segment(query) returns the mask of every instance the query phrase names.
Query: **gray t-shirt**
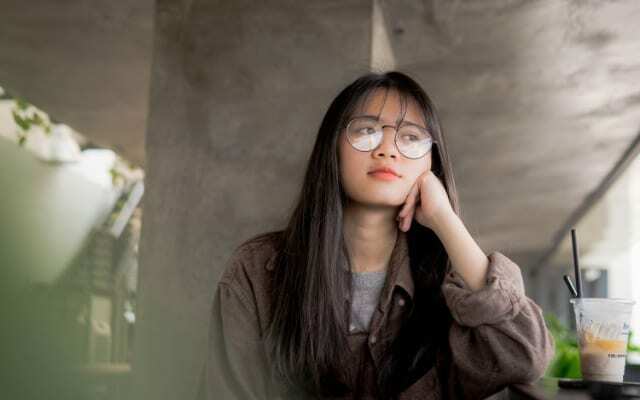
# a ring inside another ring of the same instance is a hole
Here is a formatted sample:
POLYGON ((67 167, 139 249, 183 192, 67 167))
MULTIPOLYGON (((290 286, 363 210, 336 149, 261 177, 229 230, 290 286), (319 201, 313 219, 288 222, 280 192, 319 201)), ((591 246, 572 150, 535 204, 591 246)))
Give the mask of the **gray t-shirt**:
POLYGON ((387 271, 387 270, 368 272, 356 272, 352 271, 352 298, 350 322, 349 329, 351 333, 364 332, 368 332, 373 313, 379 302, 379 298, 386 279, 387 271))

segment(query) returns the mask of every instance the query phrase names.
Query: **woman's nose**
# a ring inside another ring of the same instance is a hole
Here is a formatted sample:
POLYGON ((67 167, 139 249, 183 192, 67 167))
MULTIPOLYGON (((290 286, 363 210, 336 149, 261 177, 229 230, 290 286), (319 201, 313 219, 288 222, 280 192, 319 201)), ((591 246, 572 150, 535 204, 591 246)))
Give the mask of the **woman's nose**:
POLYGON ((396 158, 398 155, 398 151, 395 144, 395 136, 396 132, 394 127, 390 125, 386 125, 382 127, 383 131, 383 136, 382 141, 380 144, 373 152, 375 156, 385 156, 392 157, 396 158), (391 129, 384 129, 389 128, 391 129))

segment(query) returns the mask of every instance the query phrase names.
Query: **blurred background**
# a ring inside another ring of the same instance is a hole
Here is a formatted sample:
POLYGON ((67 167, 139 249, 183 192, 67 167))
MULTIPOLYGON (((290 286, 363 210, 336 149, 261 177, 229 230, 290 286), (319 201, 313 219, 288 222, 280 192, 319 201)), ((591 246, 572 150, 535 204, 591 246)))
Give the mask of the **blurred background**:
MULTIPOLYGON (((472 1, 412 0, 273 1, 269 2, 182 0, 99 2, 80 0, 23 2, 0 0, 0 355, 0 397, 4 399, 193 399, 206 348, 209 308, 215 285, 232 250, 251 235, 282 227, 294 201, 323 114, 336 93, 364 72, 398 69, 418 79, 438 106, 454 167, 464 221, 485 252, 500 250, 522 267, 529 296, 542 306, 557 343, 556 358, 546 373, 551 376, 580 377, 572 311, 562 277, 573 269, 569 229, 576 227, 586 296, 640 298, 640 24, 639 1, 499 0, 472 1)), ((640 381, 640 307, 634 308, 626 378, 640 381)))

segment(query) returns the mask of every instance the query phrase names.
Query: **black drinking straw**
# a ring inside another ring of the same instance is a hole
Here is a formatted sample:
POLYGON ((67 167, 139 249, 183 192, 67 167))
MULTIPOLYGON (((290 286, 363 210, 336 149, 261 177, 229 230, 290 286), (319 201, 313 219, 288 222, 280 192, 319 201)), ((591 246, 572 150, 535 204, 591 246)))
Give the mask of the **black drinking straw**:
POLYGON ((563 277, 564 281, 568 288, 571 293, 572 297, 577 297, 577 292, 575 287, 569 275, 564 275, 563 277))
POLYGON ((582 283, 581 276, 578 259, 578 253, 576 235, 575 228, 571 229, 572 243, 573 250, 574 270, 575 273, 577 297, 580 298, 582 297, 582 283))

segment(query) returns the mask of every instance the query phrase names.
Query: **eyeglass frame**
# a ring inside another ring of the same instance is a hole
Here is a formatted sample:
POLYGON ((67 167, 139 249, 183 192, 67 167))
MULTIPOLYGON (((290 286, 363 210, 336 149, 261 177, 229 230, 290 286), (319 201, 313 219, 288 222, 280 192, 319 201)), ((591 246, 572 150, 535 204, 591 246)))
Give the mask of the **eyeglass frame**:
MULTIPOLYGON (((427 129, 422 127, 415 124, 411 125, 415 127, 426 132, 430 139, 431 143, 429 150, 419 157, 414 158, 406 156, 400 149, 397 143, 398 133, 398 128, 392 125, 382 125, 381 129, 383 133, 383 140, 384 138, 384 127, 390 127, 395 130, 394 139, 394 144, 399 153, 404 157, 410 159, 416 160, 426 156, 433 149, 433 145, 438 143, 427 129)), ((347 140, 354 150, 361 152, 368 152, 373 151, 380 147, 383 141, 382 139, 377 146, 370 150, 361 150, 355 147, 349 138, 349 127, 354 120, 365 119, 376 120, 375 118, 367 117, 352 117, 348 122, 344 128, 347 140)))

